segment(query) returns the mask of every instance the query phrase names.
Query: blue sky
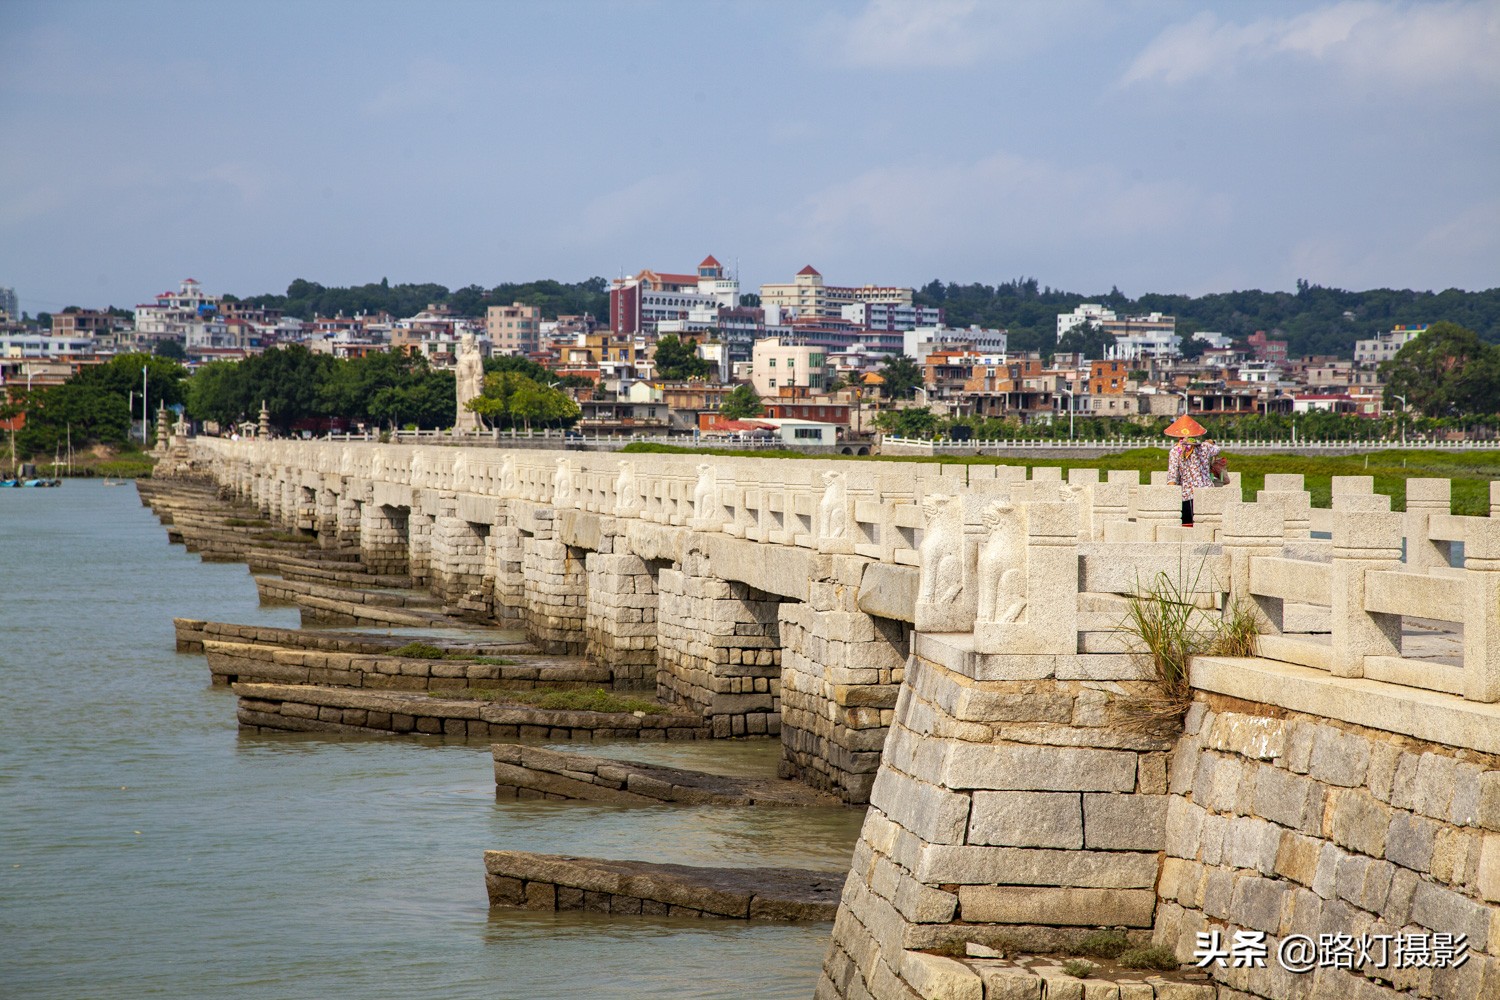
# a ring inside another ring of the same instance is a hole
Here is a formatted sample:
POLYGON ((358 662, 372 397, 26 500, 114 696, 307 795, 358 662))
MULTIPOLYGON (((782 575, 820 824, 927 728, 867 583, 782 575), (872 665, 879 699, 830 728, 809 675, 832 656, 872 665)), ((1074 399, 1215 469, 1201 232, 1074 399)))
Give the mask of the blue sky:
POLYGON ((1500 3, 1290 2, 1196 4, 1114 0, 1027 2, 590 2, 424 3, 0 0, 0 285, 15 286, 25 311, 138 303, 192 275, 216 292, 280 292, 298 276, 333 285, 388 279, 449 285, 689 269, 710 251, 739 271, 747 289, 813 264, 833 283, 921 284, 933 278, 993 283, 1024 275, 1077 292, 1186 292, 1292 288, 1298 278, 1336 287, 1491 288, 1500 278, 1500 3))

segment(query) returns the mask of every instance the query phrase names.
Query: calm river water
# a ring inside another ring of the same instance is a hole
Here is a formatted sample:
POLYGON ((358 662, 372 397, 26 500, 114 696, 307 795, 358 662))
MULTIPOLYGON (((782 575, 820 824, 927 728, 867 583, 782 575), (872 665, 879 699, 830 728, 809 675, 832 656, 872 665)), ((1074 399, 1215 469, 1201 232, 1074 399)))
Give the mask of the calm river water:
MULTIPOLYGON (((481 851, 508 848, 702 864, 791 865, 842 870, 861 822, 858 811, 620 807, 494 800, 487 746, 437 740, 239 735, 231 693, 210 688, 203 657, 173 652, 173 615, 295 626, 295 610, 260 607, 244 565, 210 565, 172 545, 133 489, 72 480, 58 490, 0 490, 0 993, 8 997, 712 997, 810 997, 828 937, 828 925, 794 926, 487 910, 481 851)), ((695 745, 615 745, 594 750, 710 769, 773 773, 774 745, 706 743, 695 745)))

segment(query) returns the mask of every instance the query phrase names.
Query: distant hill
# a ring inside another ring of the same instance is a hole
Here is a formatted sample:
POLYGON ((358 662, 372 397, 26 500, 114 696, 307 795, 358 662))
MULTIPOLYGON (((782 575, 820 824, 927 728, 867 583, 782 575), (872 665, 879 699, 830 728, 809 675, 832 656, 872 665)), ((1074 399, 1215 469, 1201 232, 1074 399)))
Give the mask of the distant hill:
POLYGON ((1022 278, 995 286, 980 284, 961 285, 934 280, 916 291, 916 304, 941 306, 949 325, 1009 329, 1012 348, 1051 351, 1055 340, 1056 317, 1084 302, 1100 303, 1122 315, 1159 312, 1176 316, 1179 334, 1210 330, 1243 339, 1260 329, 1288 342, 1291 356, 1322 354, 1352 357, 1355 340, 1367 339, 1396 325, 1417 325, 1447 320, 1476 331, 1486 342, 1500 343, 1500 287, 1475 293, 1451 289, 1441 292, 1382 289, 1352 292, 1300 282, 1295 293, 1252 290, 1217 293, 1200 296, 1145 294, 1132 299, 1115 288, 1105 294, 1086 295, 1040 286, 1034 278, 1022 278))

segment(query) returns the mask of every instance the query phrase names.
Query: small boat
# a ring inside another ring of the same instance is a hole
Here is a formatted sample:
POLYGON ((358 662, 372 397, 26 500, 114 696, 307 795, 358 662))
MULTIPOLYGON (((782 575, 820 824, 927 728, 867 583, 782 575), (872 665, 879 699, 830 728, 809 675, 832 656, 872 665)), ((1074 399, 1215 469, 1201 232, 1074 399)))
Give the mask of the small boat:
POLYGON ((20 481, 19 485, 26 487, 57 487, 61 486, 62 482, 60 478, 46 479, 39 479, 29 479, 20 481))

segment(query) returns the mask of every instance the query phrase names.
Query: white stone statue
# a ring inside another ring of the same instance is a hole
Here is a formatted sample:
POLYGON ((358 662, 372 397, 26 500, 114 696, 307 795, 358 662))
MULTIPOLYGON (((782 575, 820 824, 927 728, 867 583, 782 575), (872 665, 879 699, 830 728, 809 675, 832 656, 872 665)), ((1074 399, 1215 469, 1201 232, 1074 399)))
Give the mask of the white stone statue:
POLYGON ((693 495, 693 517, 702 519, 710 516, 716 495, 716 473, 713 466, 707 463, 699 463, 697 467, 698 476, 693 495))
POLYGON ((568 459, 559 457, 556 461, 556 471, 554 476, 552 501, 555 507, 572 501, 574 491, 572 466, 568 459))
POLYGON ((1015 623, 1025 614, 1027 596, 1026 579, 1027 548, 1025 512, 1021 506, 1010 502, 992 504, 985 510, 983 516, 988 533, 978 555, 978 599, 977 622, 1015 623))
POLYGON ((825 489, 818 510, 815 536, 821 541, 843 539, 848 531, 848 519, 846 474, 842 472, 829 471, 822 474, 825 489))
POLYGON ((958 600, 964 588, 964 550, 962 500, 958 497, 932 493, 924 499, 922 504, 926 517, 922 541, 919 548, 920 565, 919 602, 940 605, 948 605, 958 600))
POLYGON ((499 475, 499 486, 501 491, 508 496, 514 493, 516 489, 517 481, 514 456, 507 454, 503 458, 499 475))
POLYGON ((412 453, 409 470, 410 474, 409 485, 415 488, 427 487, 426 476, 428 469, 428 461, 425 451, 420 448, 415 448, 412 453))
POLYGON ((465 449, 458 448, 452 464, 452 489, 456 492, 468 492, 470 488, 470 474, 465 449))
POLYGON ((637 493, 635 470, 633 464, 627 460, 620 460, 618 464, 619 472, 615 484, 615 509, 618 514, 633 511, 639 504, 639 497, 637 493))
POLYGON ((483 362, 473 333, 466 333, 461 336, 456 359, 456 397, 457 409, 454 427, 455 432, 479 431, 481 427, 478 414, 466 408, 465 403, 481 395, 483 391, 483 362))

